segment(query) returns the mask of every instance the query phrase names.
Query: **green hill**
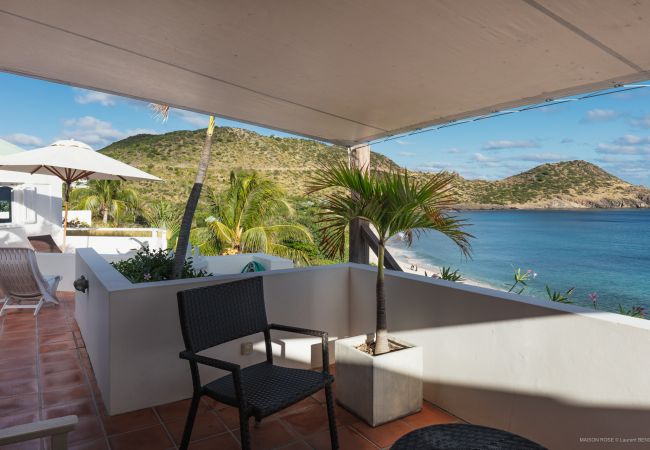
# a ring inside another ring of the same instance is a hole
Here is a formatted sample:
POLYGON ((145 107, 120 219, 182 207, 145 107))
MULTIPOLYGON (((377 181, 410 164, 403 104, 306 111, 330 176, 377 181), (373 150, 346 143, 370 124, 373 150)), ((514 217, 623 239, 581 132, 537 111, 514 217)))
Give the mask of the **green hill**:
MULTIPOLYGON (((328 161, 347 159, 347 149, 328 145, 307 139, 270 137, 243 129, 223 127, 215 129, 210 165, 206 182, 208 186, 223 187, 231 170, 238 169, 255 170, 278 182, 291 196, 304 196, 306 182, 319 165, 328 161)), ((184 202, 191 188, 197 168, 199 155, 205 136, 205 129, 193 131, 178 131, 160 135, 136 135, 114 143, 102 149, 102 153, 160 177, 164 183, 132 183, 145 200, 162 199, 184 202)), ((375 166, 384 169, 397 167, 391 160, 382 155, 373 152, 371 158, 375 166)))
POLYGON ((630 184, 610 174, 599 167, 586 161, 576 160, 541 165, 522 173, 497 181, 465 180, 459 177, 458 190, 464 207, 487 208, 511 207, 522 208, 585 208, 650 207, 650 189, 630 184))
MULTIPOLYGON (((462 208, 517 208, 650 207, 650 190, 630 184, 583 160, 541 165, 523 173, 498 181, 465 180, 458 175, 456 187, 462 208)), ((292 196, 304 196, 306 183, 322 162, 347 159, 346 149, 305 139, 264 136, 248 130, 224 127, 216 129, 210 166, 206 185, 218 188, 223 187, 231 170, 236 169, 255 170, 276 181, 292 196)), ((190 131, 178 131, 160 135, 136 135, 114 143, 101 150, 105 154, 153 174, 163 179, 162 183, 132 183, 145 201, 162 199, 184 203, 193 182, 206 130, 190 131)), ((393 161, 382 155, 372 152, 371 159, 373 167, 383 170, 398 167, 393 161)), ((416 177, 427 177, 425 172, 417 172, 416 177)))

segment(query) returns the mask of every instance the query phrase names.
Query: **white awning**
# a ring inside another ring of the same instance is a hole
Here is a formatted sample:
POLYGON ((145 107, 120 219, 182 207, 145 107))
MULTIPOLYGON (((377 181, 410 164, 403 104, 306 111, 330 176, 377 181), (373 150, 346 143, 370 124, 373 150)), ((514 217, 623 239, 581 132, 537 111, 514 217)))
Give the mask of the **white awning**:
POLYGON ((86 0, 4 0, 0 5, 0 70, 42 78, 212 114, 345 145, 354 144, 421 127, 559 97, 649 79, 650 0, 630 0, 347 0, 308 1, 302 0, 137 0, 90 1, 86 0))

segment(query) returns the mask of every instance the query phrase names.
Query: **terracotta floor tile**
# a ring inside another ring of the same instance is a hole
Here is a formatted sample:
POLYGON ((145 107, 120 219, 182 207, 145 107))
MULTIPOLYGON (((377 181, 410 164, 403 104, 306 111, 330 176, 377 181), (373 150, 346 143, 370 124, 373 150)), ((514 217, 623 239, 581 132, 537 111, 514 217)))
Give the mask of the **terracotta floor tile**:
POLYGON ((84 441, 76 443, 74 443, 69 446, 69 450, 109 450, 109 448, 106 439, 102 437, 103 438, 88 441, 84 441))
POLYGON ((63 341, 65 342, 60 342, 48 344, 43 344, 39 346, 39 351, 41 354, 45 353, 54 352, 58 352, 64 350, 72 350, 77 348, 77 345, 75 341, 63 341))
POLYGON ((419 428, 430 425, 458 422, 458 419, 454 416, 442 410, 427 402, 423 402, 423 408, 420 412, 404 418, 403 420, 415 428, 419 428))
POLYGON ((36 367, 34 366, 27 367, 8 370, 0 371, 0 382, 5 381, 9 381, 26 379, 35 378, 37 374, 36 367))
POLYGON ((76 359, 64 359, 62 360, 45 364, 41 364, 40 369, 41 376, 45 377, 50 375, 54 373, 77 369, 80 369, 80 362, 76 359))
POLYGON ((45 392, 42 393, 43 408, 50 408, 50 407, 86 401, 90 401, 91 397, 91 392, 87 385, 79 385, 45 392))
MULTIPOLYGON (((269 450, 289 444, 295 441, 296 437, 291 434, 283 425, 280 420, 273 420, 269 421, 264 421, 258 426, 254 426, 252 420, 250 427, 252 448, 259 450, 269 450)), ((239 429, 236 434, 239 439, 239 429)))
POLYGON ((54 390, 72 386, 84 384, 85 380, 83 373, 80 368, 61 372, 53 373, 42 379, 43 390, 46 391, 54 390))
MULTIPOLYGON (((311 450, 314 448, 301 441, 298 441, 293 443, 286 446, 281 447, 281 450, 311 450)), ((342 448, 341 446, 341 450, 345 450, 342 448)))
POLYGON ((31 357, 36 355, 36 351, 35 347, 27 349, 2 349, 2 358, 12 359, 14 358, 31 357))
MULTIPOLYGON (((376 450, 378 447, 362 436, 350 428, 345 426, 338 427, 338 435, 339 445, 341 450, 376 450)), ((322 431, 312 436, 311 436, 306 439, 311 447, 317 450, 327 450, 331 449, 331 443, 329 431, 322 431)))
POLYGON ((191 450, 213 450, 217 449, 222 450, 239 450, 240 446, 238 441, 234 439, 230 433, 225 433, 220 435, 212 437, 196 442, 191 442, 189 448, 191 450))
POLYGON ((293 429, 302 436, 308 436, 323 430, 328 430, 328 418, 326 408, 321 405, 315 405, 305 409, 282 417, 283 420, 290 424, 293 429))
POLYGON ((335 408, 336 421, 344 425, 350 425, 361 420, 358 417, 344 408, 337 404, 335 408))
POLYGON ((0 398, 0 417, 11 415, 16 415, 26 413, 38 412, 39 405, 38 398, 38 394, 34 393, 35 394, 27 394, 10 397, 0 398))
POLYGON ((140 410, 112 416, 103 416, 102 419, 107 434, 110 435, 123 433, 149 427, 160 423, 152 408, 147 408, 140 410))
POLYGON ((144 449, 151 450, 161 450, 173 447, 173 444, 163 429, 161 425, 127 433, 116 435, 109 437, 110 446, 112 450, 140 450, 144 449))
POLYGON ((389 447, 398 439, 405 434, 413 430, 413 427, 401 420, 397 420, 379 426, 374 428, 361 421, 355 423, 351 426, 358 431, 380 448, 389 447))
MULTIPOLYGON (((213 435, 220 434, 227 431, 227 429, 221 420, 212 412, 206 412, 208 413, 198 415, 195 421, 190 441, 200 440, 213 435)), ((185 425, 186 419, 165 423, 165 426, 172 436, 176 444, 180 444, 185 425)))
POLYGON ((55 406, 43 409, 43 418, 48 419, 70 415, 76 415, 80 417, 80 419, 86 417, 96 417, 96 413, 93 401, 89 399, 79 400, 78 402, 55 406))
MULTIPOLYGON (((36 357, 32 356, 13 358, 5 358, 4 353, 0 359, 0 371, 9 370, 33 366, 36 364, 36 357)), ((0 343, 0 348, 2 347, 0 343)))
POLYGON ((25 394, 36 393, 38 390, 38 386, 37 381, 35 378, 32 379, 13 380, 0 382, 0 398, 5 397, 25 394))
MULTIPOLYGON (((171 422, 186 418, 190 407, 191 399, 187 399, 164 405, 155 407, 156 410, 163 422, 171 422)), ((202 403, 199 407, 199 415, 203 412, 208 411, 208 407, 202 403)))
POLYGON ((79 357, 76 350, 64 350, 66 351, 54 352, 40 355, 40 360, 41 364, 46 364, 58 362, 66 360, 71 360, 78 361, 79 357))
POLYGON ((94 417, 79 418, 79 422, 75 427, 75 428, 69 435, 69 443, 80 443, 102 439, 104 436, 101 427, 99 419, 94 417))
POLYGON ((6 428, 14 426, 33 422, 39 420, 39 416, 38 411, 34 411, 30 412, 0 417, 0 429, 6 428))
POLYGON ((228 405, 227 407, 216 411, 218 415, 230 430, 234 429, 239 428, 239 413, 237 409, 228 405))
POLYGON ((303 411, 310 407, 315 406, 319 406, 319 402, 310 396, 288 407, 283 410, 276 413, 277 417, 281 417, 289 415, 299 411, 303 411))
POLYGON ((27 342, 35 343, 36 339, 35 328, 19 331, 13 331, 4 329, 0 333, 0 341, 7 339, 21 339, 27 342))
POLYGON ((53 333, 45 331, 39 335, 39 344, 50 344, 58 342, 74 341, 74 336, 71 331, 55 332, 53 333))

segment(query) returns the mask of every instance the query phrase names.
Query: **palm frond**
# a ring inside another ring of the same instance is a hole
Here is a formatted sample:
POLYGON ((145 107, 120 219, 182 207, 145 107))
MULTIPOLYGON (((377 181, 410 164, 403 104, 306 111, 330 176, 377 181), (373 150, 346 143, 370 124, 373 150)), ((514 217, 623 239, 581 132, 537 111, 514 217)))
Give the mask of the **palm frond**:
POLYGON ((154 118, 164 123, 168 120, 170 113, 170 106, 168 105, 158 104, 154 103, 150 103, 149 106, 153 113, 154 118))

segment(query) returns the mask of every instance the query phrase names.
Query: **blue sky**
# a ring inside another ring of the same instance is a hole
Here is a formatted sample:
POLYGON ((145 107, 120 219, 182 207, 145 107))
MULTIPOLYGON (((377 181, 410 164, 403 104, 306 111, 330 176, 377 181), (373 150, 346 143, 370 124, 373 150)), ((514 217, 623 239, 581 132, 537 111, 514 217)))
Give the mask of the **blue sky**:
MULTIPOLYGON (((382 153, 408 168, 422 170, 453 170, 468 178, 497 179, 512 175, 546 162, 576 159, 587 160, 632 183, 650 185, 650 88, 550 106, 428 132, 373 145, 373 150, 382 153)), ((101 93, 4 73, 0 73, 0 96, 3 112, 0 122, 0 137, 28 149, 48 144, 57 139, 72 138, 83 141, 98 149, 127 136, 140 133, 162 133, 182 129, 196 129, 207 125, 207 116, 174 109, 169 120, 163 123, 155 119, 145 103, 101 93)), ((287 135, 271 130, 219 119, 217 124, 246 128, 268 135, 287 135)))

